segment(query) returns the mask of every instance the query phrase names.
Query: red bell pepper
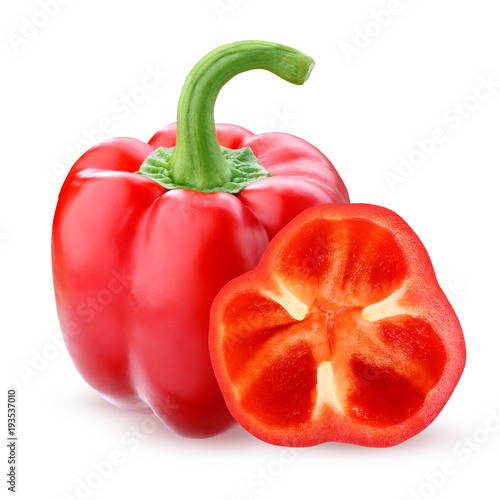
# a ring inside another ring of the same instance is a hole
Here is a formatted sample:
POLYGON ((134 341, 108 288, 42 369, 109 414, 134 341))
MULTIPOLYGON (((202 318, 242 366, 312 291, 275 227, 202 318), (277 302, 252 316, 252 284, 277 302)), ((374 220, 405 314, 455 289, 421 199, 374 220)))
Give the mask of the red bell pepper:
POLYGON ((68 350, 80 374, 102 397, 118 406, 140 412, 154 412, 168 426, 186 437, 205 437, 221 432, 234 422, 227 409, 214 376, 208 352, 209 310, 213 299, 224 283, 256 266, 272 236, 303 209, 328 202, 349 202, 346 188, 330 161, 312 145, 292 135, 277 133, 255 135, 237 125, 214 125, 213 111, 216 98, 223 85, 237 74, 255 68, 265 69, 294 84, 304 84, 314 64, 311 58, 291 48, 269 42, 249 41, 226 45, 211 52, 195 66, 185 82, 179 101, 177 123, 160 130, 147 144, 131 138, 116 138, 98 144, 83 155, 71 169, 61 189, 53 223, 52 248, 53 276, 58 315, 68 350))
POLYGON ((464 339, 458 319, 438 284, 426 250, 411 228, 395 213, 377 206, 352 204, 315 207, 301 213, 275 236, 255 269, 231 281, 221 291, 212 304, 209 344, 214 370, 229 409, 241 425, 257 437, 272 444, 291 446, 308 446, 327 441, 337 441, 379 447, 395 445, 418 433, 434 420, 450 396, 462 373, 466 357, 464 339))

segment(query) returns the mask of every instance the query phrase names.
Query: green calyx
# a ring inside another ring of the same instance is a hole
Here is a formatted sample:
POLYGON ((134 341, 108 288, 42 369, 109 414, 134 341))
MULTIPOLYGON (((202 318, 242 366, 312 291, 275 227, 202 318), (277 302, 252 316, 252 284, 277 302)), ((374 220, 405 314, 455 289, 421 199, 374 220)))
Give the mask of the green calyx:
MULTIPOLYGON (((224 185, 207 188, 198 188, 197 191, 208 192, 224 192, 233 194, 237 193, 250 184, 260 179, 272 176, 259 163, 252 151, 249 147, 235 150, 220 146, 221 153, 229 166, 231 174, 229 179, 224 185)), ((140 168, 139 173, 146 176, 155 181, 168 190, 178 188, 193 189, 192 185, 181 185, 175 182, 173 178, 170 163, 174 148, 168 148, 158 147, 143 163, 140 168)))
POLYGON ((177 134, 175 148, 159 148, 146 159, 137 173, 149 177, 168 189, 183 188, 206 192, 220 192, 237 193, 253 182, 271 175, 259 163, 250 148, 235 150, 221 147, 217 139, 214 120, 214 107, 217 96, 224 85, 237 74, 254 69, 265 69, 291 83, 299 85, 306 81, 314 65, 314 61, 308 56, 292 48, 275 43, 263 41, 241 41, 222 46, 209 53, 196 65, 187 77, 180 96, 177 113, 177 134))

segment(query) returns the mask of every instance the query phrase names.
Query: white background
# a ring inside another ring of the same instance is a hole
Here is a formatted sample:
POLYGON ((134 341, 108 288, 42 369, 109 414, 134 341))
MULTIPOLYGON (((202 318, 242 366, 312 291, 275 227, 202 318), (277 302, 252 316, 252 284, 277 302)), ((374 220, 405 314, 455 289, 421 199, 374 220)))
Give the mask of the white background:
MULTIPOLYGON (((497 0, 366 0, 350 1, 240 0, 159 1, 79 0, 48 0, 45 15, 39 0, 4 2, 1 17, 1 154, 0 219, 2 383, 5 399, 8 386, 18 389, 18 499, 114 498, 241 499, 301 498, 389 500, 499 498, 500 424, 492 420, 500 412, 498 299, 499 268, 500 102, 500 7, 497 0), (282 130, 298 135, 316 145, 333 161, 348 187, 352 201, 379 204, 395 210, 410 224, 426 245, 441 283, 462 322, 468 350, 467 366, 457 389, 434 424, 413 439, 390 449, 374 449, 331 443, 292 452, 260 442, 238 426, 217 437, 205 440, 182 439, 147 417, 119 410, 101 399, 79 376, 61 342, 51 282, 50 244, 51 224, 70 149, 87 149, 86 141, 121 135, 147 140, 161 127, 175 120, 177 99, 186 74, 201 57, 220 44, 243 39, 264 39, 291 45, 313 56, 317 64, 307 84, 297 88, 268 73, 255 71, 238 76, 223 89, 216 106, 216 121, 239 124, 253 131, 282 130), (402 157, 419 163, 391 188, 387 173, 397 174, 402 157), (158 72, 158 86, 147 91, 140 88, 149 68, 158 72), (435 129, 442 129, 442 143, 428 145, 435 129), (418 154, 416 140, 428 144, 427 157, 418 154), (96 466, 112 457, 115 464, 96 473, 96 466), (489 79, 489 93, 480 83, 489 79), (104 119, 106 133, 97 131, 104 119)), ((7 450, 0 456, 6 472, 7 450)))

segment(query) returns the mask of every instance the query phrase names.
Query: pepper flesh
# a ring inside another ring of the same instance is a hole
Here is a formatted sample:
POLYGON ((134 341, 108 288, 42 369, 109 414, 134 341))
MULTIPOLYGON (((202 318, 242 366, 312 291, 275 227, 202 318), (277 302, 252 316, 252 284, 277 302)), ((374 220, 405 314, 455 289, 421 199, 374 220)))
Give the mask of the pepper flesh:
MULTIPOLYGON (((206 100, 201 99, 203 110, 198 118, 208 127, 185 126, 179 135, 174 123, 159 131, 148 144, 129 138, 115 138, 96 145, 83 155, 72 168, 61 189, 53 223, 52 244, 53 277, 57 308, 64 339, 73 361, 84 379, 106 399, 119 407, 144 413, 154 412, 165 424, 180 434, 191 437, 205 437, 221 432, 234 422, 226 407, 213 373, 208 351, 209 306, 220 288, 231 279, 256 266, 269 241, 279 229, 304 208, 328 202, 349 202, 345 186, 330 161, 312 145, 292 135, 277 133, 254 135, 240 126, 213 124, 213 104, 206 109, 206 100), (272 176, 254 182, 235 195, 217 191, 216 182, 225 175, 225 165, 213 165, 204 158, 202 144, 209 144, 210 158, 223 162, 218 145, 233 149, 250 147, 260 163, 272 176), (176 141, 182 143, 187 155, 177 154, 171 171, 183 182, 190 168, 196 181, 191 189, 166 189, 149 177, 136 173, 158 147, 177 148, 176 141), (202 192, 204 186, 217 192, 202 192), (204 136, 192 139, 195 131, 204 136)), ((259 51, 259 65, 282 76, 280 57, 297 61, 299 77, 294 77, 294 64, 285 64, 284 76, 298 83, 307 76, 312 60, 292 49, 267 42, 240 42, 223 48, 209 59, 233 76, 232 62, 236 56, 241 64, 253 56, 241 54, 242 49, 259 51), (266 50, 272 57, 272 62, 264 64, 266 50)), ((197 116, 184 96, 177 123, 195 123, 197 116)), ((202 80, 207 71, 193 71, 191 79, 200 91, 212 82, 202 80)), ((253 63, 247 62, 245 68, 250 70, 253 63)))
POLYGON ((465 345, 458 319, 436 280, 429 257, 418 237, 400 217, 386 209, 370 205, 351 204, 315 207, 304 211, 275 236, 257 268, 229 282, 216 297, 211 309, 210 350, 215 373, 229 409, 239 423, 258 438, 273 444, 289 446, 308 446, 327 441, 336 441, 379 447, 395 445, 420 432, 438 415, 457 384, 465 363, 465 345))

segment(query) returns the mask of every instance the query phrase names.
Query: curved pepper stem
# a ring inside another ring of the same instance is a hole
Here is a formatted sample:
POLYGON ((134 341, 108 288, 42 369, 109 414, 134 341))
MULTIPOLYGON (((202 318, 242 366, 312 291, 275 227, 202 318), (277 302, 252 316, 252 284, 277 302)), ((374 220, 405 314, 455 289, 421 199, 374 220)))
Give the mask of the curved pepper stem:
POLYGON ((298 50, 279 44, 265 41, 241 41, 218 47, 199 61, 187 77, 180 96, 177 113, 177 134, 176 145, 168 162, 171 179, 179 186, 189 186, 193 189, 204 191, 215 190, 231 181, 231 165, 225 157, 217 140, 214 119, 214 105, 221 88, 231 79, 240 73, 254 69, 265 69, 291 83, 300 85, 306 81, 314 65, 313 59, 298 50))

